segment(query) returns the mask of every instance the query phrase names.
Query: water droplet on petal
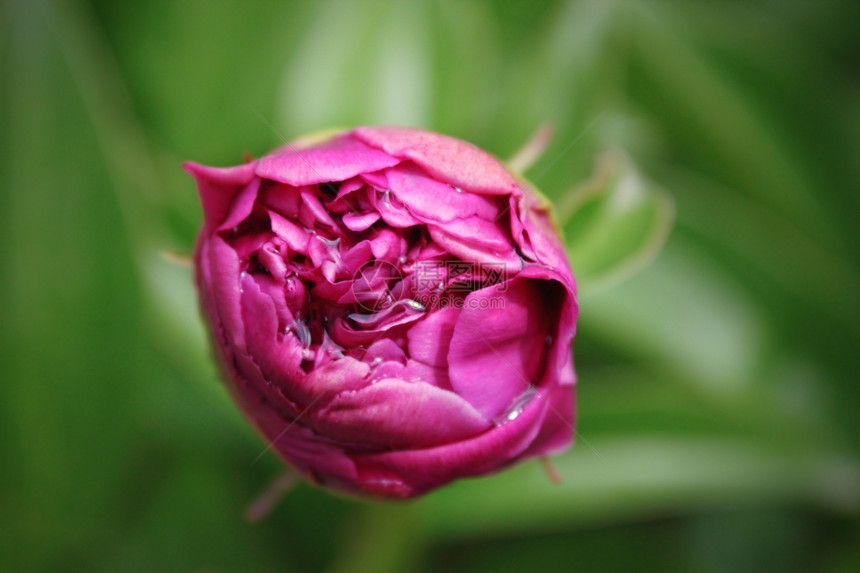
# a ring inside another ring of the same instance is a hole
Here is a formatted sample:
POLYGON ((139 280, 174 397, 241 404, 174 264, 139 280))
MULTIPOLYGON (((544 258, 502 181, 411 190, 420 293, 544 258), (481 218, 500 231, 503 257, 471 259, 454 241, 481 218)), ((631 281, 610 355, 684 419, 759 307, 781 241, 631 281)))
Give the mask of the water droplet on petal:
POLYGON ((418 301, 411 299, 404 299, 403 303, 411 309, 422 312, 426 312, 426 307, 418 301))
POLYGON ((386 208, 391 208, 391 195, 390 190, 384 189, 386 190, 376 190, 382 194, 382 201, 386 208))
POLYGON ((404 306, 409 309, 420 312, 426 312, 426 307, 416 300, 410 299, 405 299, 394 302, 379 312, 366 314, 362 313, 350 313, 347 318, 358 324, 364 325, 368 325, 384 319, 398 308, 404 306))
POLYGON ((344 348, 332 340, 327 330, 323 330, 323 341, 320 346, 320 350, 324 350, 334 360, 340 359, 344 357, 344 348))
POLYGON ((514 400, 509 408, 503 413, 498 416, 493 420, 496 425, 500 425, 514 420, 519 416, 537 393, 536 387, 530 384, 529 388, 514 400))
POLYGON ((307 326, 298 315, 295 320, 288 326, 287 331, 292 332, 305 350, 309 349, 312 341, 310 329, 307 326))

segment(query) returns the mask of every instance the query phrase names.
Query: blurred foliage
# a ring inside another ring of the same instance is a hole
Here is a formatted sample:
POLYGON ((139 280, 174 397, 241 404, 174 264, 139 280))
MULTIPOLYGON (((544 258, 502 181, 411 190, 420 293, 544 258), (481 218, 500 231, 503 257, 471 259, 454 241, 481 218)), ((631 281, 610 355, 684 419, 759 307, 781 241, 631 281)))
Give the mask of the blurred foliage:
POLYGON ((522 570, 849 571, 860 570, 860 352, 860 208, 860 53, 856 1, 498 1, 145 2, 7 0, 0 5, 0 175, 3 280, 0 295, 0 571, 518 571, 522 570), (545 120, 555 125, 556 139, 527 176, 562 205, 579 205, 566 223, 573 260, 584 268, 577 344, 579 445, 556 460, 565 482, 551 486, 535 462, 483 479, 463 481, 411 504, 382 504, 347 500, 301 485, 263 523, 247 525, 242 511, 283 467, 271 453, 254 463, 263 446, 226 397, 209 359, 188 270, 166 261, 161 251, 190 252, 201 215, 192 181, 178 167, 183 159, 222 165, 239 163, 243 150, 258 155, 299 134, 332 125, 404 123, 450 133, 507 157, 545 120), (599 156, 611 148, 624 150, 641 192, 631 224, 624 223, 616 186, 581 194, 599 156), (666 229, 649 231, 666 195, 675 202, 676 223, 663 252, 650 267, 623 282, 602 280, 600 270, 624 260, 635 270, 654 253, 636 249, 666 229))

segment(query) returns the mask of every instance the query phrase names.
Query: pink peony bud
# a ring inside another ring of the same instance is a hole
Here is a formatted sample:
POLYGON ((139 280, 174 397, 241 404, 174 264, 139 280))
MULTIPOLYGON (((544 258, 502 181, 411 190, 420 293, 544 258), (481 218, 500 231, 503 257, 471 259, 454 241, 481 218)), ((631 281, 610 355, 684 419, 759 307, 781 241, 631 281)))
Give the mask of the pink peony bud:
POLYGON ((522 459, 558 452, 571 444, 573 429, 574 378, 571 348, 578 308, 574 280, 561 242, 549 218, 548 205, 494 157, 463 141, 417 129, 364 127, 324 138, 287 145, 258 160, 233 168, 212 168, 190 163, 184 167, 196 178, 206 219, 195 250, 196 279, 208 325, 232 395, 276 451, 313 483, 356 494, 408 498, 462 477, 489 473, 522 459))

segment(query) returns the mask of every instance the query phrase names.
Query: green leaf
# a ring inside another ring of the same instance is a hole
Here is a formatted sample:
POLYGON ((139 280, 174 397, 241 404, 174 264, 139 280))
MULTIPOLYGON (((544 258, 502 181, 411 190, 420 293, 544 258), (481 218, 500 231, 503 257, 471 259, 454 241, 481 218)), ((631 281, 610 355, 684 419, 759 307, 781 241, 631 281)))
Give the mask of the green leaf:
MULTIPOLYGON (((111 543, 116 507, 114 501, 138 410, 133 406, 141 393, 148 359, 140 332, 141 298, 134 262, 131 225, 125 219, 132 205, 116 192, 125 165, 145 174, 147 165, 128 152, 132 145, 117 145, 110 135, 126 128, 103 106, 105 100, 95 96, 92 72, 103 64, 91 47, 89 31, 76 9, 45 3, 14 3, 4 10, 6 28, 0 55, 0 187, 4 195, 0 224, 3 235, 4 279, 0 285, 2 335, 0 339, 0 420, 0 454, 4 460, 0 480, 0 530, 12 532, 11 541, 0 542, 0 555, 8 555, 15 570, 56 570, 61 567, 89 569, 80 556, 85 546, 111 543)), ((127 130, 121 144, 134 139, 127 130)))
POLYGON ((317 130, 324 126, 393 123, 420 126, 427 124, 430 108, 430 45, 427 31, 416 23, 427 20, 426 3, 398 3, 387 0, 377 0, 372 2, 348 3, 333 1, 322 3, 320 11, 300 40, 295 55, 286 66, 281 80, 280 123, 290 131, 282 136, 287 139, 294 135, 317 130))
POLYGON ((659 252, 666 240, 674 219, 674 203, 669 195, 641 176, 627 157, 620 152, 611 152, 602 159, 593 178, 561 199, 559 203, 559 217, 565 233, 569 257, 581 291, 597 290, 622 280, 650 263, 659 252))
POLYGON ((726 507, 759 507, 788 499, 850 515, 860 509, 860 465, 854 460, 823 452, 811 452, 807 455, 785 454, 746 441, 722 438, 698 438, 623 435, 617 438, 594 439, 553 460, 563 477, 562 484, 551 484, 537 463, 525 464, 492 478, 463 481, 418 503, 426 512, 428 529, 435 538, 453 539, 545 531, 570 526, 641 519, 655 515, 695 513, 726 507))

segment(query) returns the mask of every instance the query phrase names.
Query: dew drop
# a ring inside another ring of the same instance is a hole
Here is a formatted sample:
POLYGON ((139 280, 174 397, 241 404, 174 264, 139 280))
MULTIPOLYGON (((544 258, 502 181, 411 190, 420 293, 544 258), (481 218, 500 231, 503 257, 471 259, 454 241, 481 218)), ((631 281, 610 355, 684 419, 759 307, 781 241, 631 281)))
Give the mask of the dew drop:
POLYGON ((411 299, 406 299, 402 302, 409 308, 421 312, 426 312, 426 307, 418 301, 411 299))
POLYGON ((298 317, 288 326, 287 331, 293 333, 302 346, 304 350, 308 350, 311 344, 311 332, 307 325, 298 317))
POLYGON ((382 201, 386 208, 391 208, 390 191, 390 190, 385 189, 387 190, 380 190, 382 194, 382 201))
POLYGON ((328 249, 337 249, 341 241, 341 237, 337 237, 333 239, 328 239, 322 236, 318 235, 317 234, 317 238, 324 244, 325 244, 328 249))
POLYGON ((533 386, 531 386, 514 400, 509 408, 503 413, 498 416, 493 420, 496 425, 500 425, 515 420, 523 411, 537 393, 537 389, 533 386))
POLYGON ((402 299, 389 305, 379 312, 367 314, 359 313, 351 313, 346 317, 359 325, 368 325, 384 319, 390 314, 394 312, 396 308, 404 306, 412 310, 420 312, 426 312, 426 307, 416 300, 410 299, 402 299))
POLYGON ((327 330, 323 330, 323 341, 319 348, 326 351, 331 358, 336 360, 344 357, 344 348, 332 340, 327 330))

